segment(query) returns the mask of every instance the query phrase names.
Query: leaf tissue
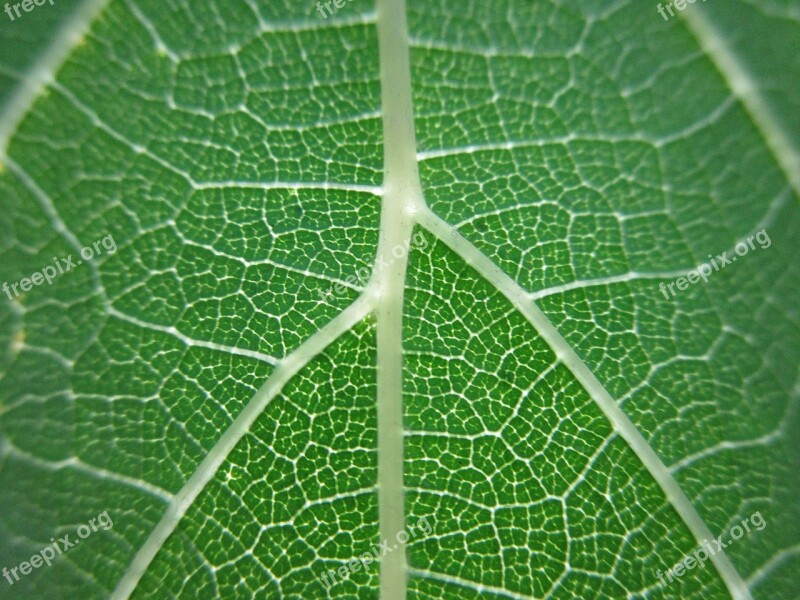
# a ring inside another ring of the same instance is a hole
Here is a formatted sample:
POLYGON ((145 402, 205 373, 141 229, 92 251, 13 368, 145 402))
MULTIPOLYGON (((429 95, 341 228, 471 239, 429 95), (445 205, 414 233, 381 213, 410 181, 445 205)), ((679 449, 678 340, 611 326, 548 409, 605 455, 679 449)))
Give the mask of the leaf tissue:
POLYGON ((482 0, 26 0, 5 4, 0 26, 0 598, 566 599, 570 598, 792 600, 800 597, 800 368, 800 268, 795 247, 800 236, 800 10, 793 0, 624 1, 482 0))

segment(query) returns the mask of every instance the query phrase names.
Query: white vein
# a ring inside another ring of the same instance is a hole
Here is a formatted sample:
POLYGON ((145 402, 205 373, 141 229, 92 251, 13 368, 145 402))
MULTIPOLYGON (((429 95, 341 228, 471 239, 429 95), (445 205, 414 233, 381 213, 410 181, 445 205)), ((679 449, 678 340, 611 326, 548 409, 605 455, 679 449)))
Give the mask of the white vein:
POLYGON ((273 24, 261 21, 260 26, 260 33, 287 33, 320 31, 325 29, 336 28, 341 28, 374 24, 377 18, 375 11, 368 11, 360 14, 336 14, 331 17, 325 22, 318 20, 310 21, 302 20, 302 21, 278 23, 273 24))
POLYGON ((231 180, 227 181, 203 182, 194 182, 193 187, 198 190, 211 189, 223 189, 227 188, 240 189, 257 189, 261 190, 282 189, 308 189, 349 191, 365 193, 381 196, 383 192, 382 187, 377 186, 330 182, 272 182, 240 181, 231 180))
POLYGON ((409 570, 410 574, 421 578, 425 578, 476 591, 479 595, 486 594, 490 594, 515 600, 537 600, 537 597, 518 594, 503 588, 485 585, 472 581, 453 576, 417 568, 413 568, 409 570))
POLYGON ((197 340, 186 335, 173 326, 168 326, 147 322, 127 314, 123 313, 111 306, 107 306, 106 311, 111 316, 142 328, 166 334, 177 339, 187 346, 192 347, 199 347, 257 360, 273 365, 277 364, 278 360, 274 357, 261 352, 236 347, 203 340, 197 340))
POLYGON ((754 572, 748 580, 749 585, 754 588, 760 584, 763 580, 786 561, 792 559, 796 556, 800 555, 800 544, 795 545, 782 550, 776 554, 768 561, 761 566, 758 570, 754 572))
POLYGON ((567 145, 577 142, 608 143, 644 143, 659 149, 678 140, 683 140, 697 132, 719 121, 735 103, 734 98, 728 97, 718 106, 684 129, 667 136, 659 137, 649 137, 637 132, 623 134, 602 132, 595 134, 571 133, 560 136, 541 137, 541 138, 470 144, 454 147, 424 150, 417 153, 417 157, 420 162, 441 158, 462 155, 469 155, 482 152, 499 151, 509 152, 521 149, 545 147, 551 145, 567 145))
POLYGON ((633 271, 621 274, 585 280, 577 280, 563 284, 553 286, 528 294, 529 300, 535 301, 556 294, 564 293, 578 289, 585 289, 602 286, 608 286, 621 283, 651 279, 670 279, 685 275, 691 269, 679 269, 670 271, 656 272, 641 272, 633 271))
POLYGON ((690 30, 704 51, 716 66, 718 71, 728 84, 734 95, 740 100, 762 134, 767 145, 770 149, 791 185, 796 195, 800 197, 800 153, 782 127, 780 121, 761 93, 759 84, 754 81, 719 29, 707 18, 702 10, 688 10, 681 13, 690 30))
POLYGON ((32 455, 16 447, 8 440, 4 440, 0 448, 0 457, 8 456, 47 471, 53 472, 68 469, 72 469, 95 479, 114 482, 127 487, 135 488, 145 493, 156 497, 166 502, 170 501, 173 497, 171 493, 144 480, 137 479, 93 465, 88 464, 77 457, 72 457, 56 461, 47 461, 32 455))
POLYGON ((95 18, 107 4, 109 0, 84 0, 74 11, 73 15, 67 20, 53 38, 49 45, 28 71, 11 97, 0 115, 0 162, 5 158, 10 139, 38 97, 54 80, 54 76, 86 34, 95 18))
POLYGON ((689 466, 697 462, 713 456, 717 456, 722 453, 728 451, 736 451, 745 450, 749 448, 763 448, 772 444, 781 439, 784 434, 781 428, 774 431, 754 439, 742 440, 725 440, 682 458, 669 467, 671 473, 675 474, 689 466))

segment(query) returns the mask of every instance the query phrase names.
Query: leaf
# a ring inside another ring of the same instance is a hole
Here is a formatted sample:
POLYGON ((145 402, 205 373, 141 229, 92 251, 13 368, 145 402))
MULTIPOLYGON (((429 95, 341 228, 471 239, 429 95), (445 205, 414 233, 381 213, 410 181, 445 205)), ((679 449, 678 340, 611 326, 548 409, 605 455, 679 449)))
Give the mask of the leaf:
POLYGON ((0 551, 2 598, 230 598, 796 598, 800 540, 798 498, 798 277, 794 248, 800 227, 796 52, 800 37, 796 7, 777 0, 718 0, 690 5, 665 21, 654 5, 504 0, 497 2, 346 2, 325 19, 307 2, 88 0, 80 5, 37 6, 17 21, 3 21, 0 48, 0 277, 6 284, 0 305, 0 551), (718 535, 725 548, 691 569, 685 559, 718 535), (54 544, 64 552, 47 565, 32 559, 54 544), (678 281, 705 264, 707 281, 678 281), (48 282, 20 282, 58 269, 48 282))

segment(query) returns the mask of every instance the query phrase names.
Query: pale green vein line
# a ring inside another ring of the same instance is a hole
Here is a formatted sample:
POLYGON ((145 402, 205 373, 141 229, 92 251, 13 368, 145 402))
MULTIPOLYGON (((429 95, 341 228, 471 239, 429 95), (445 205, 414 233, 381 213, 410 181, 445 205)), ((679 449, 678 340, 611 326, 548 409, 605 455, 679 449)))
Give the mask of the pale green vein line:
POLYGON ((705 460, 710 457, 716 457, 725 452, 746 450, 750 448, 763 449, 763 448, 781 440, 785 433, 781 427, 774 431, 753 439, 729 441, 731 440, 725 440, 716 444, 684 457, 669 466, 670 472, 675 474, 699 461, 705 460))
POLYGON ((255 260, 251 261, 231 253, 220 250, 212 245, 198 242, 188 238, 180 231, 176 231, 176 235, 184 246, 200 248, 216 256, 229 260, 238 262, 247 268, 263 265, 267 265, 306 277, 317 279, 333 286, 338 285, 357 291, 362 291, 364 287, 325 274, 316 272, 306 269, 294 267, 281 262, 267 258, 255 260))
POLYGON ((551 145, 566 145, 576 142, 625 143, 644 143, 657 146, 659 140, 638 134, 620 135, 611 133, 595 136, 573 133, 565 135, 532 139, 470 144, 462 146, 427 150, 418 152, 417 157, 420 162, 434 159, 496 151, 511 152, 517 150, 545 147, 551 145))
POLYGON ((368 25, 375 23, 376 17, 375 12, 370 11, 359 14, 343 16, 339 14, 330 17, 325 23, 316 18, 310 21, 305 20, 301 21, 277 23, 267 23, 262 21, 260 25, 260 33, 291 33, 314 32, 325 29, 336 28, 343 28, 355 26, 368 25))
MULTIPOLYGON (((430 231, 460 256, 503 294, 536 329, 563 363, 573 374, 611 422, 614 428, 628 444, 665 493, 667 499, 682 518, 698 542, 715 538, 691 502, 667 468, 633 423, 587 366, 541 310, 529 299, 529 294, 479 250, 444 221, 428 209, 418 216, 420 224, 430 231)), ((750 600, 750 594, 747 586, 724 552, 724 550, 710 557, 734 600, 750 600)))
POLYGON ((607 286, 634 281, 638 281, 654 279, 672 279, 680 276, 684 276, 691 269, 680 269, 671 271, 657 272, 636 272, 634 271, 612 276, 603 277, 587 280, 578 280, 543 289, 529 294, 529 298, 534 301, 543 298, 556 294, 563 293, 579 289, 586 289, 596 287, 607 286))
POLYGON ((92 125, 103 131, 129 148, 136 154, 141 154, 156 162, 164 168, 180 176, 190 183, 193 187, 197 184, 188 173, 174 166, 166 160, 157 155, 146 148, 135 143, 120 133, 109 124, 103 121, 97 113, 84 103, 69 89, 61 84, 57 80, 50 83, 51 88, 68 100, 71 104, 88 118, 92 125))
POLYGON ((451 576, 420 569, 412 569, 411 574, 421 578, 425 578, 445 583, 475 591, 480 595, 490 594, 515 600, 536 600, 536 596, 528 596, 519 594, 500 588, 480 584, 470 581, 451 576))
POLYGON ((782 550, 759 568, 748 580, 749 584, 754 588, 759 585, 762 581, 785 562, 794 558, 795 556, 800 555, 800 544, 782 550))
MULTIPOLYGON (((71 231, 66 222, 61 216, 53 200, 34 180, 23 167, 17 164, 12 158, 5 156, 5 165, 11 173, 15 175, 26 189, 30 191, 39 204, 41 209, 50 221, 51 226, 63 238, 76 254, 79 254, 83 246, 76 235, 71 231)), ((100 295, 105 296, 99 276, 96 261, 86 261, 87 266, 92 272, 96 290, 100 295)))
POLYGON ((173 498, 162 517, 120 580, 111 596, 112 600, 126 599, 133 592, 145 571, 187 511, 235 446, 248 431, 267 405, 277 396, 288 381, 343 333, 349 330, 372 311, 374 300, 372 296, 364 294, 345 310, 306 341, 277 365, 270 376, 214 446, 185 485, 173 498))
POLYGON ((32 66, 0 114, 0 162, 5 157, 10 139, 13 135, 36 99, 53 80, 55 75, 85 35, 94 20, 107 4, 109 0, 85 0, 65 23, 53 38, 49 46, 32 66))
POLYGON ((268 182, 246 181, 221 181, 217 182, 195 182, 192 187, 202 190, 209 189, 213 190, 218 189, 258 189, 262 190, 283 189, 311 189, 348 191, 368 193, 375 195, 382 195, 382 188, 375 186, 345 183, 327 182, 268 182))
POLYGON ((683 11, 681 14, 691 32, 697 40, 703 50, 715 65, 718 71, 725 80, 733 93, 741 102, 762 134, 767 144, 791 185, 796 195, 800 198, 800 152, 793 144, 760 90, 757 82, 753 80, 719 29, 707 18, 701 9, 683 11))
POLYGON ((9 456, 15 459, 29 464, 44 470, 53 472, 71 469, 89 477, 103 481, 112 481, 124 486, 134 488, 167 502, 173 498, 172 494, 165 490, 144 480, 140 480, 93 465, 86 463, 79 458, 75 456, 55 462, 44 460, 30 454, 16 447, 8 440, 4 440, 0 445, 0 457, 9 456))
POLYGON ((181 58, 171 49, 165 43, 150 19, 148 19, 137 5, 129 0, 123 0, 126 7, 131 13, 148 32, 158 52, 167 56, 172 62, 177 64, 181 58))
MULTIPOLYGON (((384 173, 383 196, 375 278, 369 286, 379 300, 376 311, 377 325, 377 349, 378 491, 379 531, 381 539, 391 541, 404 529, 403 442, 402 324, 407 252, 403 252, 399 259, 392 254, 397 247, 407 248, 413 231, 414 214, 423 203, 417 165, 405 0, 377 0, 381 94, 384 134, 384 173)), ((380 568, 380 599, 385 600, 404 600, 407 582, 405 547, 401 545, 398 551, 382 556, 380 568)))
POLYGON ((206 340, 198 340, 186 335, 173 326, 166 326, 145 321, 124 313, 111 306, 107 306, 106 311, 108 315, 141 328, 166 334, 178 340, 188 347, 199 347, 225 353, 254 359, 272 365, 279 363, 276 358, 261 352, 218 343, 206 340))

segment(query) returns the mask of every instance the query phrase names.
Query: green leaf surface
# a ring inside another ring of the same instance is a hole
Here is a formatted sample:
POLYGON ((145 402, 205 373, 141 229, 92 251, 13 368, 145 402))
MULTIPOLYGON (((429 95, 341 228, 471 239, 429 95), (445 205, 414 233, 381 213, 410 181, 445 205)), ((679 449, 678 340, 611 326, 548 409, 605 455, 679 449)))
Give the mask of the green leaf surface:
POLYGON ((517 0, 348 1, 323 20, 312 3, 290 1, 54 0, 13 21, 0 15, 0 284, 0 376, 0 569, 0 598, 717 598, 794 599, 800 594, 799 401, 800 317, 796 243, 800 238, 799 13, 792 0, 707 0, 663 20, 654 3, 517 0), (668 581, 662 575, 718 535, 725 550, 668 581), (46 565, 19 567, 65 534, 80 542, 46 565), (735 261, 684 287, 675 281, 724 252, 735 261), (25 291, 20 283, 69 257, 75 267, 25 291), (83 537, 78 531, 105 512, 114 524, 83 537), (730 533, 757 513, 766 525, 733 539, 730 533))

